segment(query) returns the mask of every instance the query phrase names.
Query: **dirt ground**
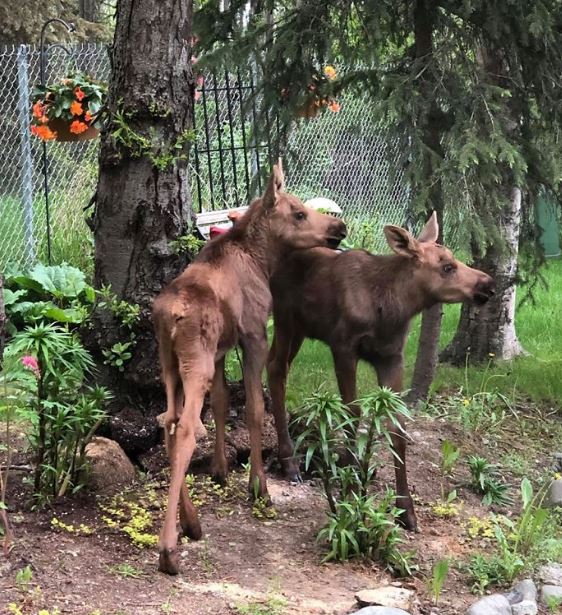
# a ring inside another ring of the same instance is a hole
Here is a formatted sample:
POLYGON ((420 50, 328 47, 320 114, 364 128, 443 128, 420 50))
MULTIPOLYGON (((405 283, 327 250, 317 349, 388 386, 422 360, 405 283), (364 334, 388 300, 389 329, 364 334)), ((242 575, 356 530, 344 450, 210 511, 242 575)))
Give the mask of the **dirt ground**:
MULTIPOLYGON (((157 547, 137 548, 120 528, 117 509, 126 501, 136 502, 149 511, 152 534, 158 534, 165 497, 165 476, 147 476, 122 500, 107 500, 88 493, 41 512, 30 512, 24 505, 26 490, 22 485, 22 472, 13 474, 9 499, 16 540, 7 558, 0 556, 0 603, 9 614, 8 603, 18 604, 23 613, 36 614, 41 608, 80 615, 233 614, 265 615, 320 614, 344 615, 358 609, 353 595, 359 590, 392 583, 416 590, 416 600, 410 611, 415 615, 450 615, 463 613, 467 605, 475 601, 462 571, 452 566, 438 605, 433 607, 427 595, 426 579, 433 563, 446 556, 461 562, 486 544, 469 539, 466 530, 467 519, 490 512, 470 490, 461 486, 469 474, 460 466, 453 479, 462 503, 459 515, 449 518, 438 517, 431 511, 441 492, 440 447, 445 438, 462 445, 463 455, 480 450, 493 462, 509 451, 520 450, 529 457, 533 472, 540 473, 550 465, 549 457, 560 443, 552 441, 547 429, 536 448, 509 429, 498 439, 487 434, 466 439, 457 426, 440 418, 418 418, 408 427, 412 442, 408 448, 410 486, 415 495, 420 533, 405 535, 405 549, 415 551, 419 572, 411 579, 394 579, 376 563, 359 562, 322 564, 323 549, 314 538, 325 520, 325 504, 320 491, 310 480, 303 485, 292 485, 270 473, 269 489, 277 514, 277 519, 256 519, 245 496, 243 471, 235 472, 230 491, 224 497, 217 494, 206 479, 198 479, 195 485, 204 533, 203 540, 181 545, 181 572, 175 579, 157 572, 157 547), (52 526, 53 516, 69 527, 87 526, 92 533, 84 536, 79 529, 70 530, 52 526), (26 584, 16 580, 17 571, 29 564, 33 578, 26 584), (112 509, 118 522, 113 528, 106 523, 112 509)), ((392 486, 393 474, 388 462, 379 474, 377 487, 392 486)), ((511 483, 516 486, 521 478, 512 477, 511 483)))

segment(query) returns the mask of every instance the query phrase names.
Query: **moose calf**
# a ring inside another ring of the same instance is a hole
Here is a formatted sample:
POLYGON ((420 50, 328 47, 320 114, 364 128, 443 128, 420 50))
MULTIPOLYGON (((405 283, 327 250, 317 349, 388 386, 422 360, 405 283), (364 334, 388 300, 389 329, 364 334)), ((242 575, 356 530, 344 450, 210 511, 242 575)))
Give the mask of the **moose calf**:
POLYGON ((176 517, 180 503, 180 523, 184 534, 195 539, 201 538, 201 529, 196 511, 189 497, 184 478, 196 444, 196 432, 201 426, 200 415, 205 394, 211 388, 211 405, 217 426, 214 467, 215 474, 224 480, 227 470, 224 437, 224 426, 228 400, 224 371, 224 357, 227 350, 238 344, 242 347, 247 421, 250 434, 251 456, 250 485, 258 485, 258 496, 267 497, 267 490, 261 455, 261 435, 264 407, 261 377, 267 356, 266 324, 271 304, 269 279, 283 263, 292 250, 322 246, 336 247, 345 236, 345 226, 341 220, 305 208, 298 198, 283 192, 284 179, 280 163, 274 170, 263 197, 255 202, 231 230, 208 243, 189 267, 156 297, 152 308, 167 402, 164 424, 166 443, 171 465, 171 478, 166 515, 159 542, 159 568, 172 575, 178 572, 176 517))
MULTIPOLYGON (((267 369, 279 444, 279 457, 285 473, 294 480, 299 478, 298 465, 293 458, 294 451, 287 427, 285 407, 285 389, 288 370, 306 337, 321 340, 329 345, 332 352, 339 389, 344 403, 349 404, 356 399, 356 369, 359 358, 368 361, 376 371, 380 385, 400 392, 403 387, 403 351, 411 319, 422 310, 440 302, 453 303, 468 300, 485 303, 493 292, 493 281, 487 274, 471 268, 456 260, 449 249, 436 243, 438 235, 438 223, 434 212, 417 239, 404 229, 396 226, 385 226, 384 233, 394 255, 375 255, 363 250, 353 250, 341 253, 319 248, 294 253, 271 279, 274 320, 274 337, 268 360, 267 369)), ((392 436, 393 447, 400 461, 395 460, 397 506, 404 510, 401 521, 409 529, 416 529, 416 519, 407 481, 404 435, 395 432, 392 436)))

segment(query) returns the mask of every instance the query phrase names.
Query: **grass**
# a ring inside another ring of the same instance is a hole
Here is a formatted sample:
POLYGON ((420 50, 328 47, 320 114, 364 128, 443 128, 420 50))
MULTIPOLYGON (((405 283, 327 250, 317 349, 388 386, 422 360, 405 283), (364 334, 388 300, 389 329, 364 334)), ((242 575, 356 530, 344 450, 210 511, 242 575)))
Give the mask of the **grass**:
MULTIPOLYGON (((467 380, 470 392, 496 387, 501 392, 510 396, 514 389, 536 401, 562 401, 562 330, 558 325, 558 316, 562 302, 562 260, 552 260, 545 266, 543 273, 548 285, 548 289, 540 288, 535 291, 535 305, 528 301, 518 307, 516 314, 516 329, 522 345, 531 354, 508 362, 499 362, 489 366, 471 367, 467 370, 443 365, 439 366, 433 387, 434 391, 464 386, 467 380)), ((327 346, 321 342, 307 339, 295 361, 289 375, 287 402, 289 408, 299 405, 314 390, 321 386, 330 391, 337 391, 331 355, 327 346)), ((405 383, 408 387, 415 361, 421 321, 421 317, 416 317, 413 322, 405 353, 406 373, 405 383)), ((460 305, 445 306, 440 344, 443 348, 452 338, 455 332, 460 312, 460 305)), ((369 365, 361 363, 358 370, 358 395, 363 395, 370 391, 376 382, 376 377, 369 365)))
MULTIPOLYGON (((50 195, 51 256, 53 264, 67 262, 85 271, 88 276, 93 272, 93 236, 86 223, 83 208, 88 202, 95 188, 97 169, 95 160, 82 159, 78 165, 72 161, 72 151, 61 151, 50 160, 54 173, 59 173, 59 183, 52 179, 52 184, 65 187, 51 188, 50 195)), ((7 264, 11 263, 24 267, 30 263, 30 256, 26 249, 24 231, 23 203, 18 192, 11 194, 0 194, 0 271, 5 270, 7 264)), ((44 197, 41 189, 34 185, 35 191, 32 204, 34 246, 38 260, 47 263, 47 229, 44 197)))

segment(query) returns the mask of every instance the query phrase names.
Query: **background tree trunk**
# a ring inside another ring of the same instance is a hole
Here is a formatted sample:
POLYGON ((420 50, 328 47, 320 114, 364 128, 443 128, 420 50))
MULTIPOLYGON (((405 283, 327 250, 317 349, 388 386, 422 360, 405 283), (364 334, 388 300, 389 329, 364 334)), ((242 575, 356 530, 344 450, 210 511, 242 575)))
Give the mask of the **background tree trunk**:
MULTIPOLYGON (((109 122, 103 133, 100 155, 100 171, 94 220, 95 256, 95 287, 109 285, 118 298, 139 305, 141 309, 140 323, 135 327, 136 341, 132 357, 122 375, 114 368, 105 368, 102 377, 111 387, 121 404, 127 399, 144 411, 155 393, 160 394, 157 354, 151 319, 152 298, 187 265, 187 261, 172 252, 169 242, 186 233, 192 213, 187 161, 189 132, 193 125, 193 100, 194 84, 191 61, 191 39, 192 2, 188 0, 120 0, 118 4, 109 93, 109 122)), ((127 331, 109 311, 99 309, 95 323, 94 340, 100 365, 103 360, 101 350, 109 348, 117 341, 127 342, 127 331)))
MULTIPOLYGON (((438 348, 441 328, 442 312, 441 303, 423 311, 419 343, 408 401, 414 403, 427 397, 435 372, 438 361, 438 348)), ((436 103, 432 101, 430 111, 426 119, 426 126, 423 140, 430 153, 427 157, 425 176, 432 187, 430 192, 427 215, 436 210, 439 224, 439 236, 438 241, 442 244, 443 222, 443 199, 441 181, 433 178, 435 164, 443 158, 443 150, 441 144, 441 127, 443 123, 442 114, 436 103)), ((424 67, 429 67, 432 61, 433 51, 432 39, 434 19, 434 10, 426 0, 417 0, 414 11, 414 22, 416 57, 424 67)), ((433 100, 431 79, 432 69, 424 70, 424 90, 428 100, 433 100)))
POLYGON ((507 203, 500 216, 500 233, 506 242, 504 246, 493 246, 488 249, 484 257, 475 260, 474 266, 487 272, 494 278, 496 285, 496 294, 483 306, 465 303, 462 307, 458 328, 454 338, 441 355, 441 359, 457 365, 464 365, 468 356, 470 362, 480 362, 488 360, 492 354, 497 359, 510 359, 524 352, 517 338, 514 321, 516 292, 515 282, 516 278, 521 210, 521 190, 514 187, 507 203))

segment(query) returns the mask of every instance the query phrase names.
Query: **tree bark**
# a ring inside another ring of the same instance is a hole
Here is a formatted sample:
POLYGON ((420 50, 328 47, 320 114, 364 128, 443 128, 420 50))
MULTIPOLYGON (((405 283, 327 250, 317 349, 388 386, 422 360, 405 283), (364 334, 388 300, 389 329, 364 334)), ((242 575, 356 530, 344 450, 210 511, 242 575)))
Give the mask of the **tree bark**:
MULTIPOLYGON (((427 397, 435 372, 438 361, 438 347, 441 328, 442 312, 441 303, 423 311, 419 344, 408 401, 414 403, 427 397)), ((432 101, 424 133, 424 143, 432 154, 426 158, 426 167, 424 176, 431 185, 427 215, 436 210, 439 224, 439 236, 438 241, 442 243, 443 216, 444 209, 441 181, 433 178, 435 160, 433 156, 443 159, 443 150, 441 144, 442 115, 436 103, 432 101)), ((427 0, 417 0, 414 10, 414 24, 416 57, 426 68, 430 66, 433 54, 433 45, 432 38, 434 23, 434 9, 427 0)), ((431 69, 425 69, 421 86, 428 99, 435 100, 431 94, 431 69)))
POLYGON ((462 308, 458 327, 454 338, 441 355, 441 359, 456 365, 464 365, 467 360, 474 363, 486 361, 492 358, 508 360, 524 352, 515 332, 515 319, 516 280, 521 208, 521 190, 514 188, 506 205, 501 214, 499 222, 501 235, 504 239, 504 246, 493 246, 488 249, 484 257, 475 260, 474 266, 486 272, 494 278, 496 286, 496 294, 483 306, 465 303, 462 308))
MULTIPOLYGON (((142 410, 159 389, 157 352, 151 319, 152 298, 187 265, 187 259, 174 253, 170 246, 171 241, 186 233, 192 213, 187 161, 190 133, 193 123, 193 104, 194 82, 191 61, 191 40, 192 4, 191 0, 120 0, 118 4, 108 101, 109 119, 103 132, 99 162, 100 170, 94 219, 95 256, 95 287, 109 286, 119 299, 140 305, 141 311, 140 323, 135 327, 136 339, 132 357, 122 374, 112 367, 102 370, 102 380, 109 384, 121 402, 127 398, 142 410)), ((127 333, 121 323, 106 310, 98 310, 94 331, 94 340, 100 365, 103 359, 101 350, 109 348, 117 341, 127 342, 127 333)))

